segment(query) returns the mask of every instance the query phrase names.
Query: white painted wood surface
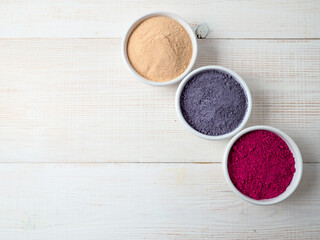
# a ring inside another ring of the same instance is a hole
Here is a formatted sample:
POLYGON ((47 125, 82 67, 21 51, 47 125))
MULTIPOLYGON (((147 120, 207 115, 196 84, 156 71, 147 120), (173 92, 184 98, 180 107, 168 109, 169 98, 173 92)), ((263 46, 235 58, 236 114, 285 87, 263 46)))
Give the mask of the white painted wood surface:
POLYGON ((169 0, 126 0, 118 1, 96 0, 1 0, 0 5, 0 36, 8 38, 22 37, 27 38, 50 37, 57 38, 121 38, 131 22, 139 16, 152 11, 170 11, 180 15, 191 23, 207 23, 211 30, 208 37, 217 38, 320 38, 320 27, 319 0, 295 0, 291 1, 283 0, 215 0, 179 0, 175 1, 169 0))
POLYGON ((301 185, 289 199, 277 205, 265 207, 257 206, 247 203, 237 197, 229 188, 224 178, 220 164, 1 164, 0 173, 1 186, 0 239, 22 239, 27 240, 44 239, 48 240, 65 239, 89 240, 120 239, 182 239, 186 240, 205 239, 313 239, 319 238, 320 218, 320 187, 319 182, 320 164, 307 164, 301 185))
POLYGON ((320 151, 318 145, 320 141, 320 1, 265 1, 190 0, 182 1, 149 1, 65 0, 51 1, 29 0, 0 1, 0 240, 29 240, 146 239, 320 239, 320 151), (199 40, 199 56, 196 67, 211 64, 223 65, 236 71, 245 79, 252 92, 254 102, 253 111, 248 126, 260 124, 272 125, 285 131, 299 144, 304 161, 304 173, 300 187, 288 200, 274 206, 265 207, 250 205, 231 192, 224 178, 220 161, 227 141, 211 142, 196 138, 183 129, 176 116, 173 103, 176 86, 164 88, 153 88, 142 84, 129 74, 120 57, 120 38, 131 21, 143 13, 157 10, 165 10, 177 13, 191 23, 207 23, 211 29, 208 40, 199 40))
MULTIPOLYGON (((156 88, 144 85, 134 78, 125 67, 120 56, 120 39, 41 39, 37 40, 0 40, 0 100, 2 108, 0 114, 0 160, 7 162, 220 162, 227 141, 213 142, 200 139, 187 132, 177 118, 174 106, 175 86, 164 88, 156 88)), ((254 105, 249 125, 265 124, 280 128, 296 140, 301 149, 305 162, 320 162, 320 149, 318 145, 320 141, 320 74, 319 70, 320 54, 320 40, 306 40, 302 41, 290 40, 199 40, 199 58, 195 67, 211 64, 226 66, 236 71, 246 80, 253 96, 254 105)))

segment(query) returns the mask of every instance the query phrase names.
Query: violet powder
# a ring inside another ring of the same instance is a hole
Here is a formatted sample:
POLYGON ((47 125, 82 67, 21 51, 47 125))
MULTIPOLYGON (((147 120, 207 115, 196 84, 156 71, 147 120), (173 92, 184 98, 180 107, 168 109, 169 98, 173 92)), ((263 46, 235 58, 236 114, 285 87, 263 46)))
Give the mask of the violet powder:
POLYGON ((180 104, 183 116, 190 126, 201 133, 212 136, 222 135, 231 132, 240 125, 245 115, 247 108, 247 98, 243 88, 231 75, 221 71, 213 70, 208 70, 199 73, 189 80, 182 91, 180 99, 180 104))

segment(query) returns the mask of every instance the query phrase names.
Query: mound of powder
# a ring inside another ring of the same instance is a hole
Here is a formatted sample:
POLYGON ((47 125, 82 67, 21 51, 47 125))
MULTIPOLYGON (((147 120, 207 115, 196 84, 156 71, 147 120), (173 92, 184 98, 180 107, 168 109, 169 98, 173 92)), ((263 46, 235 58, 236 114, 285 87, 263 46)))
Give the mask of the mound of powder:
POLYGON ((245 115, 247 108, 247 97, 241 85, 230 75, 221 71, 211 70, 201 72, 188 81, 183 90, 181 95, 180 102, 182 113, 188 124, 201 133, 208 135, 215 136, 228 133, 234 130, 242 121, 245 115))
POLYGON ((176 78, 182 74, 187 68, 190 62, 192 55, 192 45, 190 37, 184 28, 176 21, 170 18, 161 16, 152 17, 144 21, 135 28, 129 38, 127 46, 127 52, 129 60, 133 68, 143 77, 150 80, 160 82, 168 81, 176 78))
POLYGON ((231 180, 236 188, 245 195, 257 200, 274 198, 278 196, 286 190, 292 179, 295 172, 295 163, 293 155, 284 140, 277 135, 269 131, 261 130, 256 130, 248 133, 239 138, 234 144, 229 154, 228 161, 228 170, 231 180))

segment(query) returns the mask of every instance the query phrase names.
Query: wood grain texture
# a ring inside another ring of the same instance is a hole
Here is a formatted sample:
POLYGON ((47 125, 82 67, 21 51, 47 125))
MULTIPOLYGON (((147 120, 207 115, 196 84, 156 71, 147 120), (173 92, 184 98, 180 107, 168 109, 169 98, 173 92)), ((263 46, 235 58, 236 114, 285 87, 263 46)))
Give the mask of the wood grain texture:
POLYGON ((177 1, 165 0, 133 1, 129 0, 119 1, 91 0, 59 0, 55 1, 41 0, 15 0, 11 1, 1 0, 0 5, 0 37, 5 38, 103 38, 121 38, 128 26, 139 16, 151 11, 170 11, 182 16, 190 23, 207 23, 211 30, 209 36, 211 38, 320 38, 320 13, 319 0, 295 0, 291 1, 281 0, 263 0, 259 1, 249 0, 236 1, 238 0, 225 1, 191 0, 177 1))
POLYGON ((230 190, 224 178, 220 164, 0 164, 0 199, 1 203, 0 214, 0 239, 13 240, 21 239, 28 240, 43 239, 50 240, 63 239, 67 240, 108 239, 181 239, 185 240, 208 239, 317 239, 320 233, 320 189, 319 184, 320 164, 310 164, 306 166, 301 184, 295 193, 286 201, 276 205, 267 207, 257 206, 244 202, 230 190))
MULTIPOLYGON (((158 88, 147 86, 134 79, 125 67, 120 56, 120 40, 78 39, 60 40, 0 40, 0 162, 220 162, 227 141, 212 142, 200 139, 187 132, 177 118, 174 107, 174 97, 177 86, 158 88)), ((237 72, 244 78, 252 92, 254 104, 252 114, 248 126, 261 124, 274 126, 288 133, 299 145, 305 162, 320 162, 320 150, 318 146, 320 139, 320 75, 319 71, 320 51, 320 41, 316 40, 301 41, 273 40, 201 40, 199 44, 199 57, 196 67, 211 64, 226 66, 237 72)))
POLYGON ((181 239, 185 240, 204 239, 320 239, 320 150, 318 146, 320 142, 320 6, 317 0, 226 1, 190 0, 179 1, 159 0, 128 0, 118 1, 96 0, 0 0, 0 98, 0 240, 30 240, 181 239), (152 11, 173 11, 191 23, 207 23, 210 28, 209 39, 199 41, 199 57, 195 67, 214 64, 231 68, 243 77, 251 90, 254 100, 252 115, 247 126, 262 124, 274 126, 288 133, 299 145, 304 161, 304 172, 300 186, 290 198, 277 205, 265 207, 251 205, 238 198, 227 186, 220 163, 227 141, 211 142, 197 138, 186 131, 177 118, 174 107, 174 97, 177 86, 162 88, 149 87, 134 79, 125 67, 120 56, 120 40, 129 24, 140 15, 152 11), (194 162, 213 162, 198 165, 194 162), (36 38, 18 40, 14 38, 36 38))

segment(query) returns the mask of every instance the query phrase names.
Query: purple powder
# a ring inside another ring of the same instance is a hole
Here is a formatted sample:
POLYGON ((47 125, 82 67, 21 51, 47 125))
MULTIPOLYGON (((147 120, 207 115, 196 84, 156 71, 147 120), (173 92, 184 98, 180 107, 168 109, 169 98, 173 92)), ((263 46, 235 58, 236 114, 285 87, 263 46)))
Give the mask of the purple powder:
POLYGON ((213 70, 210 70, 201 72, 188 81, 181 93, 180 104, 183 116, 190 126, 201 133, 212 136, 222 135, 231 132, 240 125, 245 115, 247 108, 247 97, 241 85, 231 75, 221 71, 213 70))

